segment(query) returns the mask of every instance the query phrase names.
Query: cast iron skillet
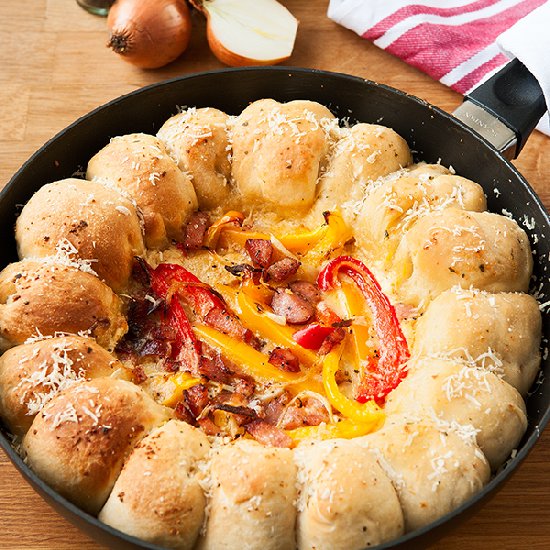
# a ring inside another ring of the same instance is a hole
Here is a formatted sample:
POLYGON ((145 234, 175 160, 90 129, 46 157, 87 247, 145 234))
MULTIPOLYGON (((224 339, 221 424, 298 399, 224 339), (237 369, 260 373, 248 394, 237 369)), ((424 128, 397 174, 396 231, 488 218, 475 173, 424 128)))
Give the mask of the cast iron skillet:
MULTIPOLYGON (((453 166, 457 173, 482 184, 488 199, 488 209, 493 212, 509 212, 529 234, 534 252, 537 285, 541 283, 542 300, 548 299, 550 288, 546 268, 550 246, 550 220, 540 201, 520 174, 495 148, 460 121, 423 101, 391 88, 351 76, 314 70, 289 68, 251 68, 223 70, 187 76, 152 85, 115 100, 76 121, 37 151, 15 175, 0 195, 0 230, 4 240, 0 255, 0 268, 17 259, 13 231, 16 215, 36 190, 46 183, 68 177, 86 167, 88 160, 114 136, 135 132, 155 134, 165 120, 176 113, 178 106, 215 107, 236 115, 252 101, 262 98, 273 98, 280 101, 308 99, 327 105, 338 117, 349 117, 351 121, 378 123, 391 127, 407 140, 417 159, 453 166)), ((545 109, 540 89, 530 86, 509 85, 510 74, 515 78, 526 70, 520 65, 512 62, 506 74, 495 79, 464 105, 460 116, 481 127, 484 133, 508 152, 517 153, 545 109), (480 103, 489 104, 488 115, 477 111, 480 103)), ((424 546, 473 509, 498 488, 525 457, 538 438, 550 415, 550 376, 540 378, 527 401, 529 424, 516 456, 507 463, 483 490, 458 509, 427 526, 383 546, 424 546)), ((38 478, 11 448, 6 430, 0 429, 0 444, 14 464, 37 492, 62 515, 102 543, 116 548, 157 548, 104 525, 65 500, 38 478)), ((549 315, 544 315, 543 332, 549 337, 549 315)), ((544 360, 543 372, 550 373, 550 360, 544 360)))

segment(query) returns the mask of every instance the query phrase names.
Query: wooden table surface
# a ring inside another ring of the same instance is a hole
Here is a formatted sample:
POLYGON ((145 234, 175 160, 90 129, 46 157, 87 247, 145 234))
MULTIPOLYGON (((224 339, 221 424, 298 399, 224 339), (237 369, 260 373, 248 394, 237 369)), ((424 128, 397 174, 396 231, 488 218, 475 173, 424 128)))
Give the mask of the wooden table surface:
MULTIPOLYGON (((222 67, 207 48, 202 18, 194 13, 192 43, 184 56, 164 69, 144 72, 124 63, 106 48, 106 20, 86 13, 72 0, 0 0, 0 102, 3 106, 0 117, 0 186, 4 185, 23 162, 46 141, 78 117, 111 99, 147 84, 187 73, 222 67)), ((457 94, 335 24, 325 16, 328 0, 286 0, 285 4, 301 20, 295 52, 288 64, 350 73, 396 87, 418 96, 450 112, 462 101, 457 94)), ((524 549, 550 549, 550 431, 546 430, 533 451, 508 484, 481 511, 439 542, 433 548, 457 549, 467 547, 472 550, 497 548, 524 549)), ((96 549, 101 547, 54 512, 25 482, 0 451, 0 547, 13 550, 30 548, 59 549, 96 549)), ((546 159, 550 158, 550 139, 535 133, 515 164, 550 207, 550 167, 546 159)))

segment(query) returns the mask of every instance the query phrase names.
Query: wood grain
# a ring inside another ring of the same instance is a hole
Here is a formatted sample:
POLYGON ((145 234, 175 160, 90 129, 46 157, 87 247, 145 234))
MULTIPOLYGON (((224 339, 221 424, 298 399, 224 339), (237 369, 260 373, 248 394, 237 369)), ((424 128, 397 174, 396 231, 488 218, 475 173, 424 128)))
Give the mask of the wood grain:
MULTIPOLYGON (((156 71, 141 71, 123 62, 105 47, 107 37, 105 20, 88 14, 70 0, 21 0, 15 3, 4 0, 0 2, 0 103, 3 107, 0 122, 0 186, 4 185, 18 168, 37 148, 78 117, 109 100, 147 84, 186 73, 222 67, 207 48, 202 18, 195 13, 192 42, 186 53, 170 66, 156 71)), ((550 549, 550 435, 547 431, 508 484, 479 513, 432 547, 450 550, 466 548, 550 549)), ((332 22, 325 15, 328 1, 288 0, 284 2, 301 21, 295 53, 288 64, 350 73, 403 89, 447 110, 452 110, 462 101, 458 95, 332 22)), ((0 548, 19 550, 31 548, 52 549, 97 549, 101 547, 81 533, 50 509, 23 480, 4 455, 0 452, 0 548)), ((550 139, 535 133, 516 164, 548 206, 550 202, 550 171, 546 162, 550 155, 550 139)))

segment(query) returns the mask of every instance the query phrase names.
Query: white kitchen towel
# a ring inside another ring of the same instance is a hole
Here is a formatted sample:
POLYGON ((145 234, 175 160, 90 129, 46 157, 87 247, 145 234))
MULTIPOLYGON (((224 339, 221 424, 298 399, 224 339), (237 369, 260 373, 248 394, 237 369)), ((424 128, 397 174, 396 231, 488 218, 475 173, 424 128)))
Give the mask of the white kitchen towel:
MULTIPOLYGON (((543 0, 428 0, 414 3, 403 0, 330 0, 328 16, 339 24, 351 29, 364 38, 457 91, 466 94, 501 68, 510 58, 518 57, 538 79, 547 101, 550 106, 550 2, 543 0)), ((550 135, 547 116, 540 123, 538 128, 550 135)))

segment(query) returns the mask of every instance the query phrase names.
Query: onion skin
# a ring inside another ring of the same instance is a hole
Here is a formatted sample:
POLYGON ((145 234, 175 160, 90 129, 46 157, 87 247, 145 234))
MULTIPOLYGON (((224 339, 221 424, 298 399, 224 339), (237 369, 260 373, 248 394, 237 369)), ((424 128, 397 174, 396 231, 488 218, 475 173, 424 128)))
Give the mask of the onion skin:
POLYGON ((110 38, 107 45, 124 60, 142 69, 152 69, 161 67, 173 61, 181 55, 188 46, 191 34, 191 20, 189 10, 185 0, 117 0, 110 9, 107 22, 110 33, 110 38))

